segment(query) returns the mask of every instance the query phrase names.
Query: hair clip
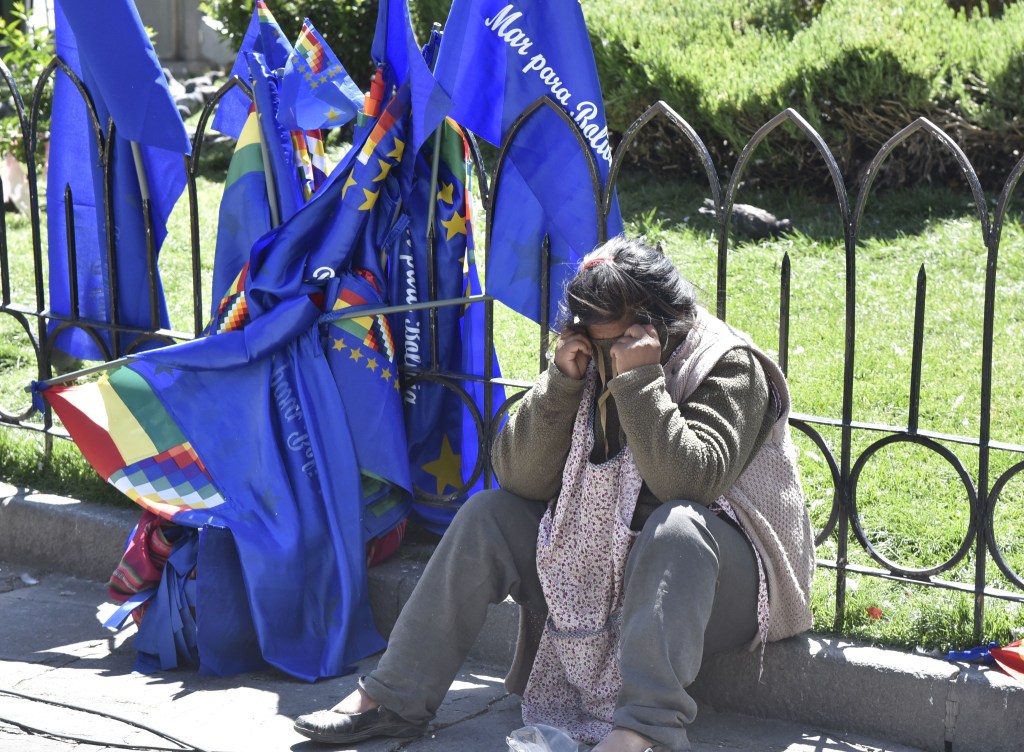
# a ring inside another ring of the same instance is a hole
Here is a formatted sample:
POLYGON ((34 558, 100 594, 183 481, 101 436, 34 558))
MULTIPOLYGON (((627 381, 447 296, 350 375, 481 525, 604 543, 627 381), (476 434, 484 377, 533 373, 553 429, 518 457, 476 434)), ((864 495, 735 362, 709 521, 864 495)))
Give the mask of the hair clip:
POLYGON ((598 264, 613 261, 612 255, 603 250, 592 252, 592 253, 585 257, 582 264, 581 269, 588 269, 598 264))

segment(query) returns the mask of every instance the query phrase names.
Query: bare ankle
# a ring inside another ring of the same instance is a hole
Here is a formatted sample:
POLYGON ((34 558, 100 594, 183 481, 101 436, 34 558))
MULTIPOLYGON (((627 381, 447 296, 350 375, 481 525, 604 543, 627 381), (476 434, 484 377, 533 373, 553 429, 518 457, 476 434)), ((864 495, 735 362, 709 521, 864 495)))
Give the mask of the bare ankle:
POLYGON ((654 745, 650 740, 634 731, 615 727, 603 741, 593 748, 592 752, 643 752, 654 745))
POLYGON ((364 691, 361 687, 357 687, 357 689, 343 699, 331 709, 337 712, 352 714, 365 712, 376 708, 380 705, 364 691))

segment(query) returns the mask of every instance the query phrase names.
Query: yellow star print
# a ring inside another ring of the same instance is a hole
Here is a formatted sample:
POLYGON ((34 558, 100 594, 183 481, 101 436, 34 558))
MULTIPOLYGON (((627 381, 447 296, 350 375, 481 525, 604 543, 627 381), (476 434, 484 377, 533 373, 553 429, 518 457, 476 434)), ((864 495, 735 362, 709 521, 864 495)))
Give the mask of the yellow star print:
POLYGON ((344 343, 341 339, 335 339, 332 344, 332 348, 337 351, 341 351, 341 350, 345 349, 346 345, 344 343))
POLYGON ((437 482, 436 494, 441 496, 448 485, 457 490, 462 485, 461 470, 461 457, 453 452, 448 437, 444 436, 442 440, 442 446, 438 458, 422 466, 423 470, 436 478, 437 482))
POLYGON ((356 184, 354 177, 350 174, 347 179, 343 186, 342 193, 342 198, 344 198, 347 191, 351 186, 356 184))
POLYGON ((438 199, 450 205, 454 204, 453 194, 454 184, 443 184, 443 187, 438 192, 438 199))
POLYGON ((363 354, 357 349, 350 349, 350 358, 357 362, 361 359, 363 354))
POLYGON ((383 368, 380 375, 385 380, 390 380, 391 376, 390 368, 383 368))
POLYGON ((397 161, 401 160, 404 150, 405 142, 400 139, 396 138, 393 150, 385 156, 392 157, 397 161))
POLYGON ((447 230, 447 235, 446 240, 452 239, 456 234, 467 235, 467 227, 466 218, 461 216, 458 212, 455 212, 450 220, 442 220, 441 223, 447 230))
POLYGON ((335 120, 340 117, 340 113, 336 111, 332 106, 325 115, 330 120, 335 120))
POLYGON ((375 358, 368 357, 365 364, 367 368, 373 372, 378 368, 378 364, 375 358))
POLYGON ((379 191, 371 191, 365 188, 363 190, 366 199, 363 204, 358 207, 359 211, 372 209, 379 196, 379 191))
POLYGON ((373 179, 372 182, 379 182, 384 180, 387 176, 393 164, 382 159, 377 159, 381 170, 380 174, 373 179))

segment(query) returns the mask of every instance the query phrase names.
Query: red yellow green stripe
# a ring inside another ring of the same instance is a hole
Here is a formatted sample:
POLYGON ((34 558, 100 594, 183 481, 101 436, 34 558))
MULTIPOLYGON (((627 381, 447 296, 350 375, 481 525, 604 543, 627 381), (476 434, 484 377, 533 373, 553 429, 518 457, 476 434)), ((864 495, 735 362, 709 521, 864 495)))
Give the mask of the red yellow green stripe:
POLYGON ((235 147, 229 166, 225 182, 225 190, 244 175, 256 172, 263 173, 264 167, 257 116, 254 108, 251 108, 235 147))
POLYGON ((378 120, 363 146, 358 158, 361 163, 366 164, 379 143, 387 132, 396 123, 396 117, 388 108, 384 111, 378 120))
POLYGON ((54 386, 47 393, 47 399, 59 409, 62 420, 87 459, 105 479, 109 479, 117 470, 182 443, 185 439, 143 378, 130 369, 120 368, 96 382, 70 387, 54 386))
POLYGON ((276 24, 276 20, 269 9, 268 5, 262 0, 257 0, 256 4, 258 20, 261 23, 267 23, 276 24))

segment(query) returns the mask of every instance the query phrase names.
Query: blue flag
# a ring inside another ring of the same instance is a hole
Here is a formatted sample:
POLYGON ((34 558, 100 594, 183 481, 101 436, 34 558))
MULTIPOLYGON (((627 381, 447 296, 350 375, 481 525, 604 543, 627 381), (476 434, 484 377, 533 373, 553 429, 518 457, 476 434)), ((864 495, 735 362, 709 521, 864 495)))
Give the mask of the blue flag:
MULTIPOLYGON (((247 54, 255 52, 263 55, 267 68, 271 71, 284 69, 293 50, 273 16, 265 1, 259 0, 253 4, 253 13, 229 75, 238 77, 247 82, 251 79, 247 54)), ((243 91, 235 87, 220 100, 212 125, 215 130, 235 138, 241 133, 250 107, 250 101, 243 91)))
POLYGON ((154 614, 165 616, 146 627, 146 665, 167 668, 191 657, 190 639, 203 672, 230 673, 269 664, 307 680, 344 673, 350 664, 384 647, 369 608, 366 563, 368 542, 400 524, 409 510, 411 482, 405 453, 394 353, 384 318, 338 316, 379 302, 375 249, 394 223, 399 164, 403 158, 408 89, 404 88, 377 124, 308 204, 256 243, 234 305, 238 315, 222 333, 142 354, 101 381, 72 387, 51 387, 44 392, 93 466, 112 483, 146 509, 173 522, 201 530, 196 551, 195 626, 179 624, 183 607, 179 568, 164 570, 169 582, 154 594, 154 614))
MULTIPOLYGON (((158 272, 153 281, 157 317, 152 317, 142 193, 130 142, 138 143, 149 193, 154 245, 157 251, 166 235, 166 221, 186 182, 183 156, 190 153, 189 141, 156 56, 133 4, 125 0, 105 0, 95 3, 56 4, 56 52, 82 80, 92 99, 100 127, 105 131, 111 117, 117 132, 111 155, 114 253, 119 294, 115 302, 109 289, 113 271, 109 265, 100 150, 85 103, 70 80, 58 73, 55 84, 47 191, 51 310, 58 315, 71 315, 70 276, 77 278, 81 317, 111 323, 116 305, 118 325, 145 328, 169 325, 158 272), (78 269, 69 270, 65 218, 65 188, 71 186, 78 269)), ((83 359, 109 359, 114 352, 132 347, 131 338, 122 336, 119 349, 113 347, 110 335, 101 335, 100 345, 81 330, 63 330, 58 334, 57 348, 83 359)))
MULTIPOLYGON (((470 207, 468 145, 460 128, 450 119, 418 153, 403 205, 409 220, 407 229, 390 245, 390 267, 391 300, 407 304, 432 299, 428 281, 431 269, 427 235, 433 232, 433 255, 434 299, 449 299, 480 292, 473 255, 470 207), (435 137, 441 139, 436 168, 436 182, 432 182, 435 137)), ((406 387, 404 397, 409 460, 419 496, 413 507, 414 519, 432 532, 442 533, 451 522, 456 505, 442 506, 432 502, 442 499, 459 503, 482 485, 480 481, 468 483, 477 465, 479 442, 485 440, 466 402, 457 392, 435 381, 421 380, 406 387)), ((436 309, 437 359, 434 363, 430 333, 432 315, 427 310, 412 311, 396 316, 397 343, 402 361, 407 368, 484 376, 482 305, 465 307, 447 306, 436 309)), ((466 380, 458 384, 483 418, 483 384, 466 380)), ((497 406, 503 400, 503 389, 492 387, 497 406)), ((496 358, 492 364, 494 376, 500 376, 496 358)))
POLYGON ((278 222, 283 222, 296 213, 306 202, 301 179, 304 171, 297 157, 291 132, 280 124, 278 117, 281 108, 280 93, 280 76, 269 69, 265 58, 260 53, 249 53, 247 57, 249 61, 255 102, 262 144, 273 179, 278 222))
POLYGON ((305 19, 297 41, 287 63, 281 81, 281 109, 279 119, 283 126, 291 130, 312 130, 342 126, 357 115, 363 107, 364 95, 349 75, 337 57, 309 20, 305 19))
POLYGON ((402 522, 409 513, 413 487, 406 452, 406 441, 394 337, 388 317, 377 315, 340 318, 364 308, 383 306, 380 281, 370 269, 358 267, 329 281, 326 298, 333 302, 320 320, 325 328, 325 346, 329 367, 338 385, 362 478, 363 524, 366 540, 378 537, 402 522))
POLYGON ((238 138, 227 172, 219 211, 211 299, 212 303, 213 331, 217 331, 223 323, 220 313, 231 314, 223 306, 224 298, 229 297, 233 285, 248 261, 251 248, 255 240, 271 229, 271 221, 258 117, 254 105, 238 138))
POLYGON ((411 146, 414 154, 441 123, 451 107, 451 98, 435 78, 424 58, 413 31, 407 0, 379 0, 377 25, 371 48, 371 53, 375 63, 383 69, 387 85, 397 88, 408 82, 411 92, 411 146))
MULTIPOLYGON (((516 118, 540 97, 550 96, 579 125, 596 165, 600 190, 607 177, 612 158, 599 81, 582 11, 578 2, 544 2, 540 0, 454 0, 435 68, 437 79, 453 98, 452 118, 489 142, 500 145, 516 118)), ((550 238, 552 258, 549 316, 553 321, 563 284, 578 260, 599 242, 598 208, 586 157, 573 134, 556 113, 545 107, 532 114, 513 142, 495 190, 497 200, 490 220, 493 239, 487 267, 487 292, 519 312, 540 322, 541 241, 546 233, 550 238)), ((607 221, 607 235, 618 234, 623 228, 616 203, 607 221)))
POLYGON ((191 153, 190 143, 183 123, 171 96, 160 64, 133 2, 129 0, 94 0, 88 4, 64 1, 61 8, 78 49, 78 58, 83 71, 91 81, 90 92, 94 98, 101 100, 123 138, 163 149, 180 155, 191 153))

